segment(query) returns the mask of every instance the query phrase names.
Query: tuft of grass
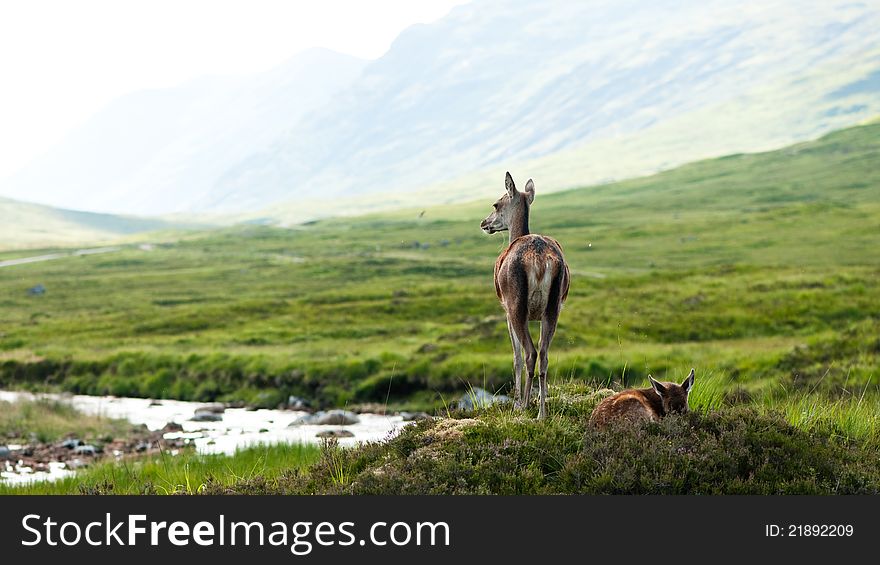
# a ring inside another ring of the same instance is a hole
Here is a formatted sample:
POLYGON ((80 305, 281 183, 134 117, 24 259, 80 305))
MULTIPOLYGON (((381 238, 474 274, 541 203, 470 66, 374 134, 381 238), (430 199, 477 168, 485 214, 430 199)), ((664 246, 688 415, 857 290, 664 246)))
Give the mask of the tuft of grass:
POLYGON ((818 394, 795 393, 784 396, 769 397, 765 402, 766 408, 782 413, 787 421, 797 428, 849 441, 878 441, 880 434, 880 400, 877 395, 830 399, 818 394))
MULTIPOLYGON (((724 406, 728 392, 731 388, 730 379, 728 376, 716 371, 709 371, 698 376, 699 382, 695 384, 689 395, 689 405, 691 409, 705 411, 716 410, 724 406)), ((679 382, 684 378, 682 377, 679 382)))
POLYGON ((334 485, 338 487, 344 487, 349 481, 349 475, 346 466, 346 461, 335 438, 331 438, 322 442, 321 447, 321 461, 325 469, 327 474, 334 485))

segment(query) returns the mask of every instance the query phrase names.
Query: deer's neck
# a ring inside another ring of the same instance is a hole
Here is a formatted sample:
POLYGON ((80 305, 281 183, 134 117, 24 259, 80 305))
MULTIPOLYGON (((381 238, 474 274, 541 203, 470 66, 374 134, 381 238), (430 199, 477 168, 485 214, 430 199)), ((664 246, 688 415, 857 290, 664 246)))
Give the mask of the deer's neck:
POLYGON ((518 213, 513 217, 509 230, 510 240, 509 238, 509 243, 511 243, 521 236, 526 235, 530 233, 529 226, 529 207, 526 205, 522 205, 519 209, 518 213))

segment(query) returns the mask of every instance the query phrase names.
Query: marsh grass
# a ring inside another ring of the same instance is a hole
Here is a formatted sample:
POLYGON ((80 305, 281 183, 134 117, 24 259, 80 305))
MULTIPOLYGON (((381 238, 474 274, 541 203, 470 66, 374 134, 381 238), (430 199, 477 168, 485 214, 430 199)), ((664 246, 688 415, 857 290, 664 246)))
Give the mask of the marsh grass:
POLYGON ((797 428, 842 439, 848 441, 879 441, 880 436, 880 396, 875 392, 870 395, 844 398, 828 398, 819 394, 794 393, 789 395, 778 394, 767 398, 764 403, 765 409, 784 414, 786 420, 797 428))
POLYGON ((298 444, 275 444, 238 449, 233 455, 215 454, 202 456, 189 449, 175 455, 164 452, 155 455, 128 457, 115 461, 99 462, 88 468, 80 470, 73 476, 50 482, 38 482, 16 487, 6 486, 0 480, 0 494, 199 494, 209 487, 215 490, 243 481, 259 478, 270 483, 287 473, 296 473, 319 460, 321 452, 317 446, 298 444))
POLYGON ((108 418, 103 416, 91 416, 80 413, 70 405, 61 401, 45 399, 37 399, 12 402, 0 401, 0 442, 28 442, 32 437, 38 441, 47 443, 56 441, 70 435, 89 441, 104 441, 129 434, 134 426, 124 420, 108 418))
MULTIPOLYGON (((711 370, 698 376, 699 386, 695 383, 694 387, 689 395, 688 403, 692 409, 705 411, 716 410, 724 406, 728 393, 731 388, 730 378, 720 372, 711 370)), ((679 382, 684 381, 684 377, 672 380, 679 382)))

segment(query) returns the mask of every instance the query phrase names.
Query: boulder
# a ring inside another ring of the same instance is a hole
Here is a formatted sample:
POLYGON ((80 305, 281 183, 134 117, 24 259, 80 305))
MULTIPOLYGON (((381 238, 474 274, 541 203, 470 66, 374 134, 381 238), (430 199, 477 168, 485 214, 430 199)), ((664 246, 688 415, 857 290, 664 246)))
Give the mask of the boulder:
POLYGON ((294 427, 302 425, 310 425, 314 424, 318 414, 306 414, 297 418, 290 423, 287 427, 294 427))
POLYGON ((306 400, 300 397, 294 395, 290 395, 287 400, 286 408, 292 410, 308 410, 310 407, 310 403, 306 400))
POLYGON ((161 430, 162 433, 167 433, 182 432, 184 427, 180 424, 172 421, 165 424, 165 425, 161 430))
POLYGON ((495 395, 484 389, 479 387, 473 387, 470 391, 464 394, 456 404, 457 408, 466 412, 470 412, 478 408, 484 408, 499 403, 505 403, 510 401, 509 397, 505 395, 495 395))
POLYGON ((74 453, 78 455, 90 456, 94 456, 98 453, 94 445, 83 444, 78 446, 73 449, 74 453))
POLYGON ((200 422, 217 422, 222 421, 222 414, 206 411, 201 412, 197 411, 190 419, 191 421, 200 422))
POLYGON ((42 284, 38 284, 33 287, 29 288, 27 292, 30 295, 42 295, 46 293, 46 287, 42 284))
POLYGON ((343 410, 330 410, 330 411, 319 413, 313 423, 316 425, 350 425, 359 423, 359 417, 352 412, 343 410))
POLYGON ((212 403, 200 407, 195 409, 195 414, 202 413, 206 413, 221 414, 225 412, 226 406, 220 403, 212 403))
POLYGON ((356 414, 352 412, 343 410, 332 410, 328 411, 324 411, 313 414, 308 414, 301 416, 289 424, 289 427, 304 425, 350 425, 358 423, 360 421, 356 414))
POLYGON ((332 429, 326 430, 316 433, 316 437, 321 438, 349 438, 354 437, 353 433, 347 430, 343 429, 332 429))
POLYGON ((3 460, 12 459, 12 453, 10 449, 6 446, 0 445, 0 460, 3 460))

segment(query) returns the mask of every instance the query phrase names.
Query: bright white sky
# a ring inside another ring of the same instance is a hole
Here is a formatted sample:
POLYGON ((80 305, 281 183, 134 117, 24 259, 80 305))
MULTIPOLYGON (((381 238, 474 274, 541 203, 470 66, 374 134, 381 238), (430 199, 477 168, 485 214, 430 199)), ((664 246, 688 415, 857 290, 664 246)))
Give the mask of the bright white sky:
POLYGON ((138 89, 168 87, 202 75, 239 75, 265 71, 308 47, 324 47, 371 60, 383 55, 400 31, 415 23, 435 21, 466 0, 321 0, 309 1, 275 0, 0 0, 0 178, 7 176, 60 140, 69 129, 83 122, 113 98, 138 89))

